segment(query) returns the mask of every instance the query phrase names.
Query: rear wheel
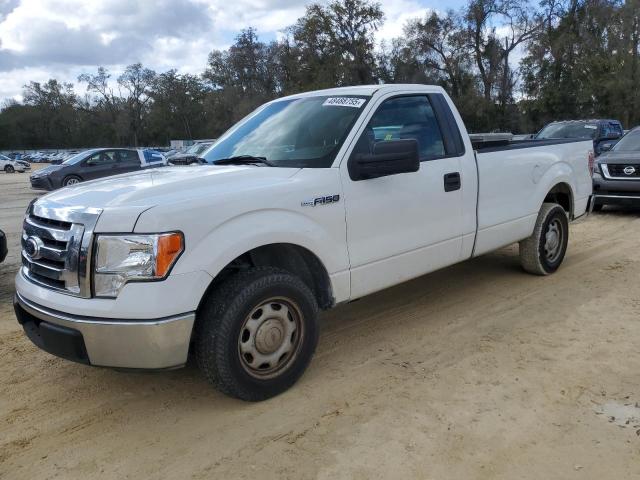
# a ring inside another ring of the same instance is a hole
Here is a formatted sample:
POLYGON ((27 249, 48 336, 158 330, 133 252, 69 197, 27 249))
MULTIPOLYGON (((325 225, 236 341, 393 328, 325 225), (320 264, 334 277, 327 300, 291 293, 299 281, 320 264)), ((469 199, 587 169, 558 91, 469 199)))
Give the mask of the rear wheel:
POLYGON ((15 171, 14 167, 11 165, 6 165, 4 169, 5 172, 8 173, 14 173, 15 171))
POLYGON ((81 182, 81 180, 78 176, 72 175, 65 177, 62 184, 64 187, 69 186, 75 185, 81 182))
POLYGON ((547 275, 556 271, 564 259, 568 243, 568 218, 566 212, 560 205, 553 203, 544 203, 538 215, 533 234, 519 244, 521 264, 525 271, 538 275, 547 275))
POLYGON ((276 395, 286 390, 296 382, 308 366, 318 341, 317 313, 318 309, 314 295, 306 284, 297 277, 285 271, 269 267, 247 269, 229 279, 206 299, 198 314, 196 330, 195 350, 197 363, 209 381, 221 391, 231 396, 249 401, 260 401, 276 395))

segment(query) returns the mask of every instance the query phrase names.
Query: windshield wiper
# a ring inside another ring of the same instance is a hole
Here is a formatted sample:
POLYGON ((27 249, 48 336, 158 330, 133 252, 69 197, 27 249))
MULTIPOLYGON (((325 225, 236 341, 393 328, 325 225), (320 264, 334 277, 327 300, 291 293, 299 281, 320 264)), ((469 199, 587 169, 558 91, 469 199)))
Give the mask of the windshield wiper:
POLYGON ((266 157, 247 155, 239 155, 231 157, 217 160, 213 160, 212 163, 216 165, 235 164, 263 164, 272 167, 276 166, 274 163, 266 159, 266 157))

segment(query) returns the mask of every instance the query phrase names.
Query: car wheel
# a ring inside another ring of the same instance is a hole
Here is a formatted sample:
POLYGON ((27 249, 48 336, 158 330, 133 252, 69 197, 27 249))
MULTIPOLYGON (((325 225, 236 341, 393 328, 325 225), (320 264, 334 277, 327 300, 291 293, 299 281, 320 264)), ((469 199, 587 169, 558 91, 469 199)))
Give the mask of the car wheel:
POLYGON ((65 177, 62 183, 63 187, 65 187, 75 185, 81 182, 81 180, 78 176, 72 175, 65 177))
POLYGON ((533 234, 528 238, 520 242, 519 247, 521 264, 525 271, 538 275, 547 275, 556 271, 564 259, 569 239, 567 212, 559 205, 554 203, 544 203, 538 215, 533 234))
POLYGON ((300 378, 310 362, 318 342, 317 305, 313 292, 301 279, 283 270, 269 267, 250 268, 230 278, 207 298, 198 313, 196 329, 195 351, 197 363, 209 381, 225 394, 247 401, 260 401, 274 396, 288 389, 300 378))
POLYGON ((15 171, 14 167, 11 165, 6 165, 4 169, 5 172, 8 173, 14 173, 15 171))

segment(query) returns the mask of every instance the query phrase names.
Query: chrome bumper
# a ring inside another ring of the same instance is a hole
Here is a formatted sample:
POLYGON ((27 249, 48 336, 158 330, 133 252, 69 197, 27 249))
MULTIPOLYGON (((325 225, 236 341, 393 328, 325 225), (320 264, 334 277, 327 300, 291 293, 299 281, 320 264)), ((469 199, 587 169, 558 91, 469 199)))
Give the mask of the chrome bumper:
POLYGON ((186 363, 195 317, 195 312, 154 320, 119 320, 76 316, 52 310, 34 303, 17 294, 14 300, 16 315, 32 342, 45 351, 64 358, 96 366, 142 369, 163 369, 180 367, 186 363))

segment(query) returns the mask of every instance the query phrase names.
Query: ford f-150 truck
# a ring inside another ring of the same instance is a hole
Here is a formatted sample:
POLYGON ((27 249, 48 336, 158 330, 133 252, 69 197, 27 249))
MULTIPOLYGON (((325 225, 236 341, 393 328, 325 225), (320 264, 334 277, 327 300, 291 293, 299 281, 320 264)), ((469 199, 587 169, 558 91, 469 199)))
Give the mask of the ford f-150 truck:
POLYGON ((16 278, 15 314, 30 339, 43 350, 68 359, 96 366, 142 369, 166 369, 184 366, 190 350, 207 378, 224 393, 246 400, 264 400, 289 388, 307 368, 318 342, 317 312, 519 241, 523 270, 540 275, 552 274, 562 263, 568 243, 568 221, 584 214, 592 191, 592 140, 526 141, 495 147, 478 143, 476 152, 450 97, 439 87, 420 85, 377 85, 333 89, 290 96, 264 104, 225 133, 203 156, 211 165, 154 169, 79 184, 43 196, 29 206, 24 221, 22 267, 16 278))

